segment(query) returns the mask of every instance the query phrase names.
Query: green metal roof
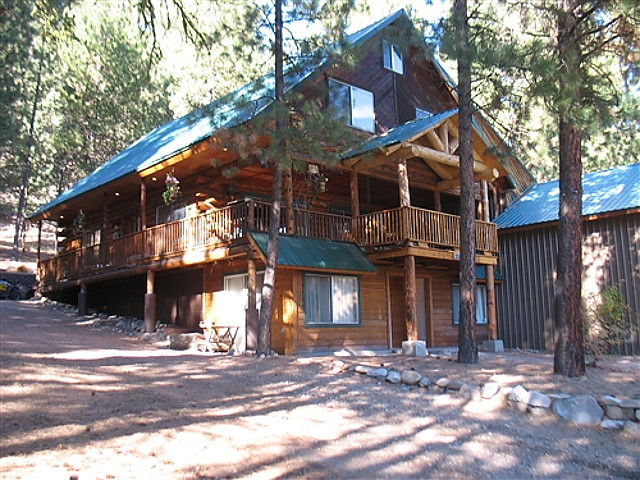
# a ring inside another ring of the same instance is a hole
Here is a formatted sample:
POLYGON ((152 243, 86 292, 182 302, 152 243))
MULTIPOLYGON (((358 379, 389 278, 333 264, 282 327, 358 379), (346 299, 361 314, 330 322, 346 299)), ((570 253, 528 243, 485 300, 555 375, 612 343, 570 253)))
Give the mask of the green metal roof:
MULTIPOLYGON (((277 265, 291 268, 304 269, 363 272, 377 272, 376 267, 367 259, 358 246, 353 243, 286 235, 279 235, 279 243, 277 265)), ((267 233, 249 232, 250 238, 265 258, 267 254, 269 237, 267 233)))
MULTIPOLYGON (((272 72, 213 102, 178 119, 169 122, 153 130, 145 135, 50 202, 39 209, 31 217, 35 217, 69 200, 134 172, 140 172, 161 162, 187 149, 193 145, 211 136, 214 131, 221 127, 230 128, 245 123, 271 107, 273 103, 275 80, 272 72)), ((301 61, 302 65, 285 72, 285 93, 296 91, 306 79, 318 73, 326 64, 326 58, 313 58, 301 61)), ((359 31, 348 36, 347 41, 352 46, 360 45, 399 18, 408 16, 404 10, 400 10, 359 31)))

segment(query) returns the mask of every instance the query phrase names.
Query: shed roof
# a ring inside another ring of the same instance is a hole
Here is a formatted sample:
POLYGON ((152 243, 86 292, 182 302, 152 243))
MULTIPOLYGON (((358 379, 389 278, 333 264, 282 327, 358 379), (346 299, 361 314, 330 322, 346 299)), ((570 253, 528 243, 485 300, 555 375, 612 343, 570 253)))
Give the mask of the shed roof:
MULTIPOLYGON (((333 241, 320 239, 286 235, 280 235, 278 253, 277 264, 284 267, 315 270, 362 272, 376 272, 377 270, 355 243, 333 241)), ((248 235, 266 259, 269 237, 267 233, 252 232, 248 235)))
MULTIPOLYGON (((640 163, 637 163, 583 175, 582 179, 583 197, 582 216, 596 215, 618 211, 640 208, 640 163)), ((557 221, 559 208, 559 180, 536 184, 525 192, 494 220, 499 229, 507 229, 557 221)))

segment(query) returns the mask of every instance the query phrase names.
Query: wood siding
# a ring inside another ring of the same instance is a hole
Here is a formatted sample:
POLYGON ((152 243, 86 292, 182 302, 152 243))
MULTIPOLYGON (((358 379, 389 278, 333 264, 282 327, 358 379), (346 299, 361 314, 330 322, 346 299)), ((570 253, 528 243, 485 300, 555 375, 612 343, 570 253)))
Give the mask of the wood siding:
MULTIPOLYGON (((505 277, 505 283, 496 286, 499 336, 507 348, 524 348, 540 350, 554 350, 553 302, 555 285, 556 257, 558 249, 555 224, 522 230, 499 232, 499 239, 501 264, 499 270, 505 277)), ((583 298, 593 294, 597 295, 609 285, 619 284, 631 311, 626 322, 634 321, 640 326, 640 214, 636 212, 592 219, 583 222, 583 298)), ((637 335, 621 351, 625 354, 640 354, 640 340, 637 335)))

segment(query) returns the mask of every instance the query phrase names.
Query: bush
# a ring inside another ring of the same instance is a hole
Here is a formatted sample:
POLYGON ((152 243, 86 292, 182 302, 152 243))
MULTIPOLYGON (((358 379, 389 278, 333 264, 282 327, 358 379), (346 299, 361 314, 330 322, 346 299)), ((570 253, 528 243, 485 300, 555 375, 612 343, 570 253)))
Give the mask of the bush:
POLYGON ((630 310, 630 306, 626 303, 619 284, 614 284, 605 288, 602 292, 599 299, 593 294, 590 303, 585 309, 584 334, 586 352, 594 356, 594 364, 606 354, 614 353, 627 342, 631 340, 637 329, 637 323, 625 321, 630 310))

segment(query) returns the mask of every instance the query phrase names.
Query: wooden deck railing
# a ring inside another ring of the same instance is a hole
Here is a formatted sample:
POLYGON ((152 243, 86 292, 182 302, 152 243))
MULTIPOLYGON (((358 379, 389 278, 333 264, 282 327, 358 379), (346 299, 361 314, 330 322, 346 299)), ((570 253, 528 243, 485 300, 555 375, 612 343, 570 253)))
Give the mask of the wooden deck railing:
MULTIPOLYGON (((271 207, 268 203, 250 200, 194 217, 148 228, 142 231, 63 253, 41 261, 38 266, 39 277, 42 284, 47 285, 77 279, 97 271, 104 272, 183 254, 190 251, 216 247, 245 239, 249 231, 268 232, 271 207)), ((364 248, 386 246, 412 241, 438 248, 459 249, 459 217, 413 207, 400 208, 363 215, 354 218, 299 209, 294 210, 296 235, 342 241, 352 241, 364 248)), ((477 250, 498 253, 496 225, 486 222, 476 222, 477 250)))

